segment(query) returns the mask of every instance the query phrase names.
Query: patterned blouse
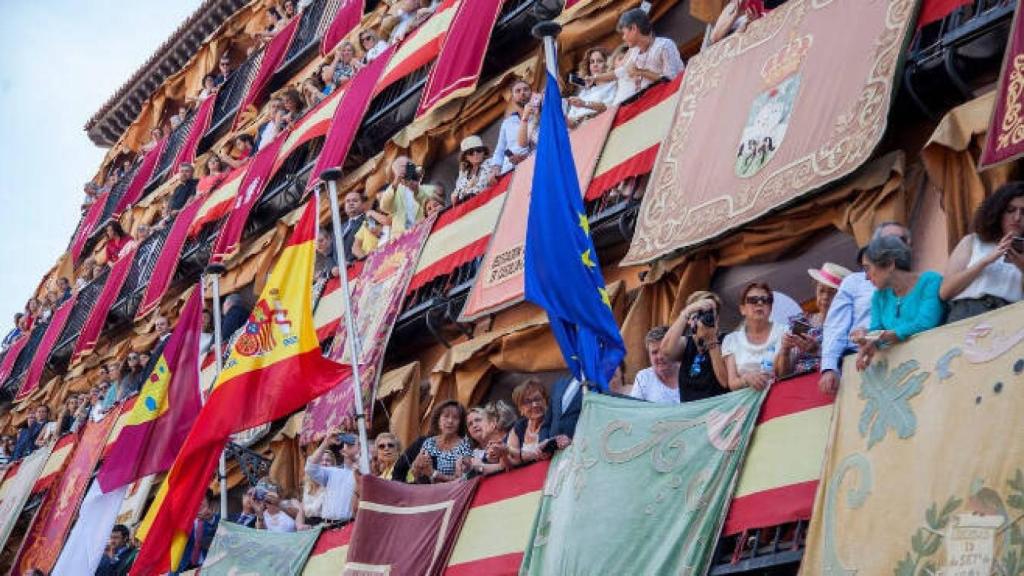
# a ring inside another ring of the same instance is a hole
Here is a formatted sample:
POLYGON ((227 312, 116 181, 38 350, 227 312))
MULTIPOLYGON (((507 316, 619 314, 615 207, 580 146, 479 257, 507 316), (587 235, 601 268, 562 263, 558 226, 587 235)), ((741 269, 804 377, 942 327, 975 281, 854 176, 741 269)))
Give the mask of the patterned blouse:
POLYGON ((433 459, 435 470, 441 474, 448 476, 454 476, 456 464, 462 457, 472 456, 472 448, 468 439, 463 438, 450 450, 446 451, 442 451, 437 444, 436 436, 431 436, 424 443, 422 449, 433 459))

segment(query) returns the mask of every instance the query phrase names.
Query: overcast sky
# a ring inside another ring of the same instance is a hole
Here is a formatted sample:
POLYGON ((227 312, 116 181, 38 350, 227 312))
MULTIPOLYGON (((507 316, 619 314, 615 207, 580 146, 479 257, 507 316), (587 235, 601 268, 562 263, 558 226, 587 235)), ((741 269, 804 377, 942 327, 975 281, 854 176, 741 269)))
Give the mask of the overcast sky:
POLYGON ((80 217, 83 183, 94 175, 105 152, 89 141, 82 126, 202 1, 193 0, 0 0, 4 15, 0 22, 0 337, 10 329, 14 313, 21 309, 41 278, 65 250, 80 217))

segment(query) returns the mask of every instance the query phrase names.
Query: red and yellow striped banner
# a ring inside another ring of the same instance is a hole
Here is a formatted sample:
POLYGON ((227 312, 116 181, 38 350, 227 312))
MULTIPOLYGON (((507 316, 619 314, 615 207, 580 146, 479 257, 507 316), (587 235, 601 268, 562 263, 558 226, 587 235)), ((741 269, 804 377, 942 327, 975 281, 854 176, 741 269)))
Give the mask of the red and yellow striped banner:
POLYGON ((660 144, 666 137, 678 104, 683 74, 672 81, 652 87, 638 99, 619 108, 603 149, 596 169, 585 196, 587 201, 596 199, 626 179, 649 173, 653 168, 660 144))
POLYGON ((723 533, 728 535, 810 518, 827 442, 835 397, 821 393, 818 387, 819 374, 813 373, 773 384, 764 403, 729 511, 723 533))
POLYGON ((513 575, 518 574, 520 564, 531 535, 534 518, 539 505, 548 468, 547 462, 541 462, 510 472, 488 477, 482 481, 475 495, 445 572, 445 576, 466 576, 482 574, 495 575, 513 575))
POLYGON ((302 573, 303 576, 334 576, 341 573, 346 561, 348 549, 354 527, 351 523, 341 528, 322 531, 309 557, 302 573))

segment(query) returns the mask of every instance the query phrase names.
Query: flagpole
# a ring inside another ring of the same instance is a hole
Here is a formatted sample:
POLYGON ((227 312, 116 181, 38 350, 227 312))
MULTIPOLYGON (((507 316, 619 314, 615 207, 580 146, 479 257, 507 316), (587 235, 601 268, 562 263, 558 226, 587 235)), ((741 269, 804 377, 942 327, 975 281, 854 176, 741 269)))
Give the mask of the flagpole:
POLYGON ((356 333, 350 298, 350 290, 347 275, 348 256, 344 245, 341 227, 341 221, 337 195, 337 182, 343 173, 339 166, 322 171, 319 178, 326 183, 331 211, 333 236, 336 254, 339 260, 339 271, 347 340, 351 364, 357 426, 360 444, 360 472, 365 475, 370 473, 366 418, 362 395, 362 387, 359 363, 360 357, 359 344, 356 333))
MULTIPOLYGON (((544 49, 546 70, 553 78, 558 78, 557 49, 556 38, 562 29, 561 25, 552 20, 545 20, 536 24, 532 29, 532 35, 537 38, 542 40, 544 49)), ((581 389, 586 391, 587 387, 587 376, 580 365, 580 379, 581 389)))
MULTIPOLYGON (((211 278, 213 322, 214 326, 215 382, 219 379, 222 369, 222 342, 221 317, 220 288, 219 284, 221 275, 226 272, 226 267, 220 263, 213 263, 206 267, 205 274, 211 278)), ((222 522, 227 519, 227 509, 226 462, 225 453, 222 447, 219 459, 218 472, 218 477, 220 489, 220 513, 222 522)), ((205 394, 201 394, 201 398, 204 404, 206 400, 205 394)))

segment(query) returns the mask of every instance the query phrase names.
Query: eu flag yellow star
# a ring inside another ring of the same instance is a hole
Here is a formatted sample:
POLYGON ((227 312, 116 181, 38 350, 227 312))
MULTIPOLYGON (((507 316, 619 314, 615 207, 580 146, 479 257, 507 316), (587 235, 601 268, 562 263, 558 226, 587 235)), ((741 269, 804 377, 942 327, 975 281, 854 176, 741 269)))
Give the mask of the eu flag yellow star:
POLYGON ((592 259, 591 253, 591 249, 588 248, 581 256, 581 260, 584 265, 589 268, 593 268, 596 267, 596 263, 592 259))
POLYGON ((578 223, 581 229, 589 236, 590 232, 589 227, 589 222, 585 214, 578 213, 578 218, 579 222, 578 223))
POLYGON ((607 291, 604 287, 599 287, 598 289, 602 302, 611 309, 610 297, 607 291))

